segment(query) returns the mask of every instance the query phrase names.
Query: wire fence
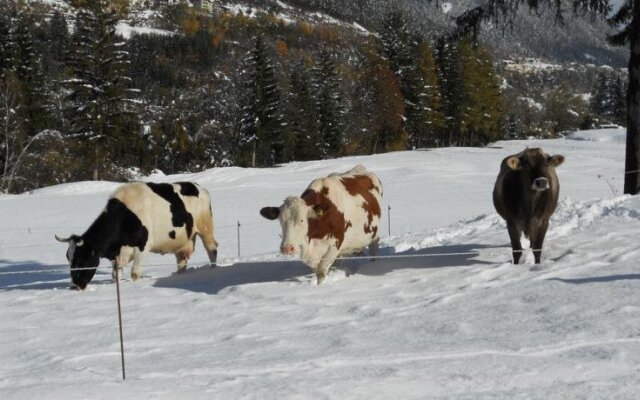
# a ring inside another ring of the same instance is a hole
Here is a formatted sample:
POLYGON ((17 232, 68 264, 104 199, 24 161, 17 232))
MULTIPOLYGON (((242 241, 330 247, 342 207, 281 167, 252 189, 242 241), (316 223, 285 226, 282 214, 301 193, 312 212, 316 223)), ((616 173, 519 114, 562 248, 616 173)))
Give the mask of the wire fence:
MULTIPOLYGON (((270 221, 251 221, 247 222, 238 221, 234 223, 214 224, 214 228, 225 230, 233 228, 237 229, 236 236, 237 258, 234 262, 268 263, 273 262, 299 262, 299 260, 277 258, 266 260, 254 260, 259 255, 248 256, 240 261, 242 245, 241 228, 264 226, 269 225, 270 221)), ((418 254, 398 254, 382 256, 340 257, 336 260, 381 259, 406 258, 461 256, 499 255, 477 252, 460 253, 418 254)), ((17 235, 11 239, 20 240, 25 235, 45 234, 52 235, 60 230, 60 226, 44 226, 36 228, 26 227, 18 229, 0 229, 0 232, 10 232, 17 235)), ((61 244, 53 240, 35 244, 9 244, 0 239, 0 259, 4 250, 21 249, 28 249, 58 246, 61 244)), ((419 206, 424 204, 424 200, 392 206, 385 203, 387 210, 387 232, 390 237, 392 222, 391 213, 392 209, 401 209, 405 207, 419 206)), ((19 271, 0 271, 0 275, 11 275, 35 273, 46 273, 69 272, 69 267, 65 269, 50 269, 19 271)), ((604 179, 614 195, 618 194, 606 175, 597 174, 595 179, 604 179)), ((150 267, 156 267, 175 266, 175 263, 145 264, 145 268, 150 267)), ((87 227, 78 225, 72 226, 66 225, 64 229, 81 230, 87 227)), ((541 249, 527 249, 529 250, 513 251, 515 253, 527 251, 541 251, 541 249)), ((640 169, 625 172, 625 174, 640 173, 640 169)), ((379 229, 383 229, 382 222, 379 229)), ((79 271, 84 269, 73 269, 79 271)), ((102 267, 97 267, 92 269, 97 269, 102 267)), ((408 232, 399 232, 403 234, 408 232)))
MULTIPOLYGON (((357 261, 364 260, 371 261, 375 260, 398 259, 427 258, 440 257, 480 256, 487 257, 505 256, 514 253, 520 253, 542 251, 542 249, 532 249, 512 250, 505 246, 503 251, 498 251, 480 252, 476 251, 460 252, 450 252, 415 254, 368 255, 345 256, 337 257, 335 261, 357 261)), ((72 271, 99 270, 98 269, 114 267, 107 265, 102 265, 97 267, 75 268, 70 268, 66 266, 62 268, 48 269, 41 269, 18 271, 0 271, 0 275, 42 274, 43 273, 68 273, 72 271)), ((278 263, 302 263, 300 259, 295 257, 262 259, 253 259, 250 257, 245 259, 230 259, 230 262, 221 262, 220 265, 243 263, 257 264, 278 263)), ((176 266, 176 263, 155 263, 146 265, 145 268, 164 267, 176 266)), ((207 262, 199 262, 192 266, 192 268, 203 268, 211 265, 213 263, 207 262)), ((127 265, 119 267, 120 269, 127 265)))

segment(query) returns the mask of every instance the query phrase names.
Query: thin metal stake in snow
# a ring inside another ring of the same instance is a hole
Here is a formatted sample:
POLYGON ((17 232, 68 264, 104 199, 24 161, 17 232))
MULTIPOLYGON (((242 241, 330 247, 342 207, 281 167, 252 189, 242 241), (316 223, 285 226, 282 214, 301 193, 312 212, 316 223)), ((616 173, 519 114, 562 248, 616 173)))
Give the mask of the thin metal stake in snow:
POLYGON ((391 207, 392 206, 388 205, 388 234, 390 237, 391 233, 391 207))
POLYGON ((116 278, 117 300, 118 310, 119 328, 120 340, 121 354, 122 376, 123 380, 126 380, 125 369, 124 349, 123 342, 123 336, 122 321, 121 310, 120 291, 120 287, 119 283, 120 279, 120 273, 121 269, 116 267, 116 278))
POLYGON ((237 250, 238 256, 239 258, 241 253, 240 242, 240 228, 241 226, 240 221, 237 221, 237 250))

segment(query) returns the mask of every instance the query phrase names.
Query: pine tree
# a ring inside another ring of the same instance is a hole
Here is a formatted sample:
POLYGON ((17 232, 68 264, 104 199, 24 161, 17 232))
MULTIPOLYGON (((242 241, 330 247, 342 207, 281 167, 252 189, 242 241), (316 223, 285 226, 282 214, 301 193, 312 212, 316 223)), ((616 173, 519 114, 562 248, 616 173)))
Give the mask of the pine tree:
POLYGON ((270 166, 280 161, 284 146, 282 135, 283 125, 281 110, 281 95, 276 76, 274 64, 267 53, 267 48, 263 37, 259 36, 256 39, 255 49, 251 50, 244 61, 242 77, 243 81, 242 116, 240 126, 242 142, 249 157, 249 163, 252 167, 261 166, 270 166))
POLYGON ((618 76, 615 82, 614 87, 614 93, 613 112, 612 116, 614 122, 620 125, 626 125, 627 119, 627 104, 626 100, 627 86, 627 81, 618 76))
POLYGON ((9 1, 3 11, 7 11, 6 20, 8 24, 6 28, 6 37, 4 49, 5 71, 13 71, 18 81, 20 96, 19 118, 25 121, 24 125, 28 136, 33 136, 41 130, 46 128, 47 116, 44 107, 44 80, 42 64, 42 56, 35 48, 33 33, 34 23, 21 4, 9 1))
POLYGON ((419 147, 421 142, 425 144, 439 146, 443 145, 441 136, 446 126, 446 120, 442 108, 443 107, 438 76, 438 69, 434 57, 433 51, 429 43, 423 40, 419 44, 418 49, 417 70, 424 84, 424 93, 421 97, 421 102, 423 106, 427 124, 424 135, 418 143, 419 147))
POLYGON ((415 34, 409 30, 406 20, 400 12, 393 12, 384 17, 381 38, 384 54, 389 60, 394 72, 398 78, 405 104, 405 129, 409 134, 414 147, 436 141, 429 137, 431 129, 427 111, 429 107, 425 102, 428 98, 426 83, 416 64, 418 53, 417 39, 415 34))
POLYGON ((291 159, 300 161, 320 159, 323 151, 323 139, 319 130, 318 121, 316 114, 316 98, 313 89, 313 80, 309 68, 302 62, 298 62, 293 67, 290 76, 290 90, 288 94, 287 114, 287 118, 293 138, 293 143, 291 151, 291 159))
POLYGON ((322 154, 322 158, 331 158, 341 155, 344 145, 343 118, 344 112, 343 95, 340 88, 340 80, 338 76, 337 68, 334 60, 326 49, 321 49, 318 54, 317 60, 317 64, 314 70, 316 97, 316 111, 318 128, 324 144, 324 148, 322 154))
POLYGON ((9 2, 0 2, 0 75, 4 75, 4 72, 8 69, 9 63, 9 44, 10 16, 11 12, 9 6, 9 2))
POLYGON ((447 38, 443 38, 438 41, 437 48, 437 64, 439 68, 438 74, 440 90, 443 105, 442 109, 446 120, 446 126, 441 140, 444 146, 453 146, 457 145, 461 142, 460 133, 460 124, 462 111, 461 106, 463 101, 462 82, 460 67, 460 63, 458 57, 458 42, 447 38))
POLYGON ((575 109, 579 108, 576 97, 574 96, 566 85, 562 85, 551 91, 547 96, 545 104, 545 119, 550 122, 552 132, 557 133, 577 127, 579 123, 579 116, 575 109))
POLYGON ((50 60, 54 65, 49 67, 54 70, 53 75, 61 75, 60 69, 62 69, 66 60, 66 51, 70 44, 70 38, 67 23, 65 18, 59 11, 55 11, 49 22, 47 32, 49 40, 48 46, 49 48, 50 60))
POLYGON ((597 77, 595 84, 591 94, 590 105, 590 110, 599 117, 610 123, 614 123, 623 124, 626 116, 625 91, 623 80, 618 76, 611 72, 600 72, 597 77))
POLYGON ((73 78, 65 82, 70 92, 68 99, 70 105, 67 111, 72 133, 79 143, 81 151, 85 156, 94 180, 99 179, 102 165, 109 167, 109 161, 116 162, 126 159, 128 154, 136 153, 134 149, 141 145, 137 136, 138 125, 135 115, 135 89, 130 88, 131 79, 127 76, 128 60, 129 55, 124 49, 124 42, 119 41, 116 34, 117 15, 110 9, 107 0, 100 0, 91 3, 90 8, 81 8, 76 15, 76 27, 69 56, 70 64, 73 71, 73 78))
POLYGON ((462 144, 472 146, 483 145, 501 138, 501 126, 504 110, 502 99, 497 78, 493 66, 492 59, 487 51, 478 46, 474 46, 470 39, 464 38, 459 45, 459 58, 462 82, 462 94, 460 132, 462 136, 462 144))
POLYGON ((408 136, 404 128, 404 120, 405 107, 399 81, 389 62, 378 55, 375 51, 370 51, 361 69, 359 98, 359 107, 356 112, 361 115, 363 125, 359 139, 368 153, 380 153, 390 151, 405 150, 408 144, 408 136))

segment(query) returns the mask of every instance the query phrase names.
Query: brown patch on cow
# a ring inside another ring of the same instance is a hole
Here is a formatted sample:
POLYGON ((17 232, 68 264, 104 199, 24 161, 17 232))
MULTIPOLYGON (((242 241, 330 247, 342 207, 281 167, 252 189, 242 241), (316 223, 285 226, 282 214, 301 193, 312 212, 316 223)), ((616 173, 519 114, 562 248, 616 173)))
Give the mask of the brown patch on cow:
POLYGON ((380 189, 375 185, 370 177, 366 175, 354 175, 356 176, 341 178, 340 180, 349 194, 353 196, 360 195, 364 200, 362 207, 367 214, 368 223, 364 227, 364 232, 368 234, 370 233, 377 234, 377 227, 372 226, 374 216, 381 217, 381 208, 376 198, 371 191, 375 190, 379 192, 380 189))
POLYGON ((314 190, 308 189, 303 193, 301 197, 307 205, 313 208, 319 216, 316 218, 308 218, 308 231, 307 235, 309 239, 322 239, 327 237, 331 237, 335 238, 337 248, 340 248, 344 239, 346 229, 351 226, 351 222, 345 222, 344 213, 340 212, 337 207, 328 197, 329 191, 327 187, 323 187, 319 193, 314 190))

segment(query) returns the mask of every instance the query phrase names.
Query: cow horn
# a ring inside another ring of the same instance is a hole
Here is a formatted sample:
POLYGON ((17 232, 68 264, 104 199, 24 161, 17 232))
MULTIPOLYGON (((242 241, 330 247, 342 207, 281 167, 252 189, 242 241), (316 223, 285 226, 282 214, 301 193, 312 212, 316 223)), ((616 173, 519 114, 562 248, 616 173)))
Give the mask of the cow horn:
POLYGON ((55 239, 60 242, 67 243, 71 241, 71 237, 66 238, 62 238, 55 234, 55 239))

